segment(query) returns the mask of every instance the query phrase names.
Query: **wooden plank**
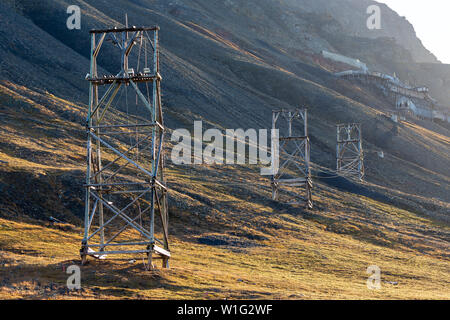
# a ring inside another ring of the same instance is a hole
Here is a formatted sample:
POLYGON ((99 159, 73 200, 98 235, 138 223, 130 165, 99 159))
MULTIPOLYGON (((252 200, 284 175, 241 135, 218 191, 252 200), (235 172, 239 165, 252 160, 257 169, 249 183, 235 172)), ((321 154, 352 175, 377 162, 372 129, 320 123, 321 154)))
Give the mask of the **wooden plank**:
MULTIPOLYGON (((133 250, 115 251, 110 251, 100 252, 96 252, 91 249, 91 251, 86 254, 96 257, 96 255, 103 256, 105 256, 113 254, 134 254, 143 253, 147 253, 150 251, 148 250, 133 250)), ((106 259, 104 258, 98 258, 101 259, 106 259)))
POLYGON ((308 138, 305 136, 292 136, 290 137, 280 137, 279 140, 282 141, 287 141, 300 140, 304 140, 308 138))
POLYGON ((134 83, 141 82, 151 82, 159 79, 158 76, 151 75, 145 76, 141 76, 135 75, 137 76, 127 77, 116 77, 114 76, 102 78, 88 78, 87 80, 92 83, 95 84, 99 85, 112 84, 113 82, 124 83, 129 83, 131 79, 134 83))
POLYGON ((99 244, 90 244, 87 246, 92 247, 97 247, 120 246, 129 246, 146 245, 150 245, 153 243, 151 242, 130 242, 126 243, 107 243, 103 245, 99 244))
POLYGON ((299 183, 304 183, 308 180, 305 178, 296 178, 292 179, 283 179, 275 180, 275 182, 278 182, 280 184, 299 183))
POLYGON ((159 254, 164 256, 169 257, 171 256, 170 252, 158 246, 154 245, 153 249, 154 249, 155 252, 159 254))
POLYGON ((102 254, 102 252, 96 252, 90 248, 88 248, 87 254, 93 256, 93 257, 101 260, 106 259, 107 254, 102 254))
POLYGON ((154 26, 150 27, 139 27, 123 28, 103 29, 96 29, 90 30, 91 35, 92 34, 105 33, 116 33, 127 32, 146 31, 151 31, 160 30, 160 27, 158 26, 154 26))

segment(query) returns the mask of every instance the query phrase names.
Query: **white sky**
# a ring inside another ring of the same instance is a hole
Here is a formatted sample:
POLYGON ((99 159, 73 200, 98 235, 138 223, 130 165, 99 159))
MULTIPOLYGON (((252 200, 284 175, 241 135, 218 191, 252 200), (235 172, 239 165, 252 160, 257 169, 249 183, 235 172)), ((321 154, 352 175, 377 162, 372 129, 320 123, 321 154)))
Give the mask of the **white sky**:
POLYGON ((447 35, 450 30, 450 0, 375 0, 379 2, 387 4, 390 8, 397 12, 400 16, 405 16, 409 22, 413 25, 418 37, 427 49, 431 51, 441 62, 450 64, 450 42, 447 35))

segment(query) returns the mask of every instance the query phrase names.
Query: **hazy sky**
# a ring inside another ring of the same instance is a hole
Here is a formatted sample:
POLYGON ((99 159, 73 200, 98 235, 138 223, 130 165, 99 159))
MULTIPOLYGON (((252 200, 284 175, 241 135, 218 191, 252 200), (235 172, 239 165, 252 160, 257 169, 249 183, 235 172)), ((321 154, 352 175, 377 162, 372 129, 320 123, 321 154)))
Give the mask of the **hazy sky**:
POLYGON ((379 2, 387 4, 390 8, 397 12, 400 16, 405 16, 409 22, 413 25, 419 39, 421 39, 425 47, 433 53, 438 59, 444 63, 450 63, 450 41, 447 37, 447 32, 450 31, 450 0, 375 0, 379 2))

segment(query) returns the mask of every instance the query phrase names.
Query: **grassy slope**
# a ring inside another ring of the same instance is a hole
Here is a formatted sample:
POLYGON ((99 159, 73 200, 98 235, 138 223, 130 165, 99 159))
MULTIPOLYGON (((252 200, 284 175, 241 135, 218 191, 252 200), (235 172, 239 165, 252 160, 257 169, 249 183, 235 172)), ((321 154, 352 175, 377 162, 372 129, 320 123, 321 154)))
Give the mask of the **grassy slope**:
MULTIPOLYGON (((82 115, 82 108, 48 94, 35 92, 9 83, 2 83, 2 117, 9 120, 1 131, 2 141, 9 141, 9 147, 2 148, 1 179, 2 186, 9 184, 6 191, 24 189, 18 200, 28 201, 26 206, 17 200, 3 201, 0 222, 0 298, 271 298, 310 299, 319 298, 352 299, 449 298, 449 225, 441 220, 433 220, 421 210, 411 212, 370 198, 336 189, 321 180, 315 182, 315 209, 309 212, 270 201, 269 182, 253 167, 218 167, 212 166, 190 167, 168 166, 167 178, 171 189, 171 236, 173 257, 170 270, 145 272, 139 256, 135 264, 115 261, 93 261, 82 269, 83 292, 66 293, 64 268, 79 261, 78 253, 81 236, 81 223, 75 207, 82 207, 81 185, 61 185, 61 176, 67 174, 82 181, 83 135, 81 125, 59 119, 66 109, 76 118, 82 115), (382 270, 382 290, 374 291, 366 289, 366 267, 377 264, 382 270), (50 214, 68 221, 73 225, 52 225, 41 220, 50 214), (49 132, 56 125, 64 126, 53 135, 38 135, 40 129, 49 132), (41 175, 39 188, 45 188, 48 180, 48 190, 37 191, 32 176, 41 175), (37 121, 33 126, 25 120, 32 114, 37 121), (12 100, 16 108, 4 106, 12 100), (73 189, 66 198, 67 187, 73 189), (42 191, 49 195, 43 200, 42 191), (54 156, 50 162, 47 152, 54 156), (34 215, 33 208, 41 210, 34 215)), ((427 139, 441 140, 443 137, 417 127, 427 139)), ((448 203, 441 203, 431 212, 448 211, 448 203)), ((402 196, 389 188, 381 193, 402 196)), ((381 188, 367 183, 365 187, 375 191, 381 188)))
MULTIPOLYGON (((254 192, 269 195, 263 188, 238 188, 225 184, 214 194, 202 176, 212 169, 206 168, 183 177, 202 196, 215 203, 217 213, 206 216, 194 211, 172 210, 172 252, 171 269, 145 272, 139 258, 136 263, 108 261, 93 261, 82 269, 82 292, 66 294, 65 289, 66 276, 62 268, 79 263, 78 249, 81 237, 81 228, 52 226, 34 221, 15 221, 0 219, 1 279, 0 298, 148 298, 157 299, 192 298, 261 298, 314 299, 321 298, 344 299, 450 299, 449 282, 448 227, 441 226, 403 210, 351 194, 341 193, 337 196, 334 190, 318 184, 315 195, 317 209, 311 213, 291 208, 280 209, 271 204, 253 203, 248 197, 254 192), (382 270, 382 289, 377 292, 366 289, 366 267, 377 264, 382 270), (226 239, 228 246, 203 245, 198 240, 207 237, 214 239, 226 239)), ((179 178, 183 173, 170 170, 169 179, 179 178)), ((259 183, 257 175, 253 174, 251 180, 259 183)), ((175 191, 173 197, 180 198, 175 191)))

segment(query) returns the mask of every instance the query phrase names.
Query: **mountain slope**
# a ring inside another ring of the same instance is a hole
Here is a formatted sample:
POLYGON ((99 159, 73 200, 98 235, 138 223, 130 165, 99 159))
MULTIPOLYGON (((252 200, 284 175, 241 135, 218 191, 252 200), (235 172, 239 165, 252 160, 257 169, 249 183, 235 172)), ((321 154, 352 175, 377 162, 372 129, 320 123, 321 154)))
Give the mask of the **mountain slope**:
MULTIPOLYGON (((367 88, 334 79, 330 71, 336 66, 320 57, 321 49, 353 54, 383 71, 398 67, 405 75, 417 73, 416 81, 426 80, 423 69, 447 78, 446 67, 440 64, 419 64, 415 62, 434 62, 406 22, 384 7, 396 40, 375 37, 346 20, 351 15, 364 22, 365 2, 337 0, 329 7, 329 1, 224 1, 214 0, 170 1, 156 0, 116 1, 114 7, 107 1, 17 1, 0 2, 0 117, 2 124, 0 131, 0 212, 2 260, 6 265, 0 296, 39 297, 60 297, 64 295, 37 285, 37 289, 19 289, 36 285, 28 274, 31 265, 39 268, 47 283, 55 282, 62 288, 65 278, 54 268, 77 260, 84 203, 83 194, 85 143, 84 120, 86 116, 88 85, 83 79, 88 71, 89 29, 122 24, 125 11, 133 25, 161 25, 163 100, 166 123, 169 129, 192 128, 194 120, 203 120, 206 125, 221 128, 270 128, 272 108, 308 106, 313 169, 315 210, 307 211, 270 201, 269 179, 261 177, 254 166, 176 166, 169 162, 167 176, 170 189, 171 234, 174 242, 173 270, 159 273, 157 280, 145 277, 138 267, 106 262, 106 266, 130 282, 113 277, 101 282, 93 275, 87 279, 88 296, 94 298, 99 289, 104 297, 205 297, 262 298, 448 298, 450 182, 450 131, 438 124, 418 120, 395 123, 389 119, 390 102, 367 88), (362 122, 367 175, 365 184, 327 176, 335 167, 335 123, 362 122), (365 288, 366 269, 369 264, 380 264, 387 280, 400 286, 389 284, 380 292, 371 292, 365 288), (82 9, 82 31, 70 31, 65 27, 68 4, 78 4, 82 9), (51 216, 72 225, 61 226, 46 223, 51 216), (24 240, 17 239, 25 230, 31 230, 24 240), (55 253, 44 250, 49 242, 55 253), (140 283, 134 272, 146 279, 140 283), (55 237, 65 238, 56 244, 55 237), (382 160, 378 151, 385 152, 382 160)), ((103 70, 114 70, 115 62, 105 57, 100 63, 103 70)), ((95 264, 86 268, 88 275, 96 269, 95 264)), ((440 83, 431 87, 438 91, 440 83)))

